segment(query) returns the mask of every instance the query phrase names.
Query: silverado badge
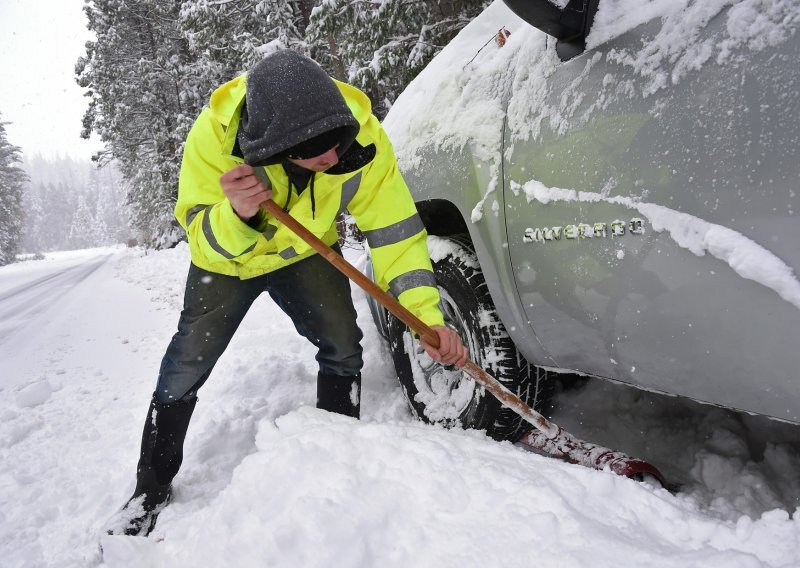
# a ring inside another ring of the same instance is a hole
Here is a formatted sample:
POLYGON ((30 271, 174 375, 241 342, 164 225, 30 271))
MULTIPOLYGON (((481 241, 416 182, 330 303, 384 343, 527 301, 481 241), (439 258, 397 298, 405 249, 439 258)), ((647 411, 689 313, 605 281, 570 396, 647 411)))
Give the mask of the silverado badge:
POLYGON ((618 237, 626 235, 624 234, 641 235, 645 233, 644 220, 640 218, 633 218, 626 222, 618 219, 608 223, 600 222, 592 224, 582 223, 540 228, 525 228, 523 242, 530 243, 534 242, 541 243, 564 239, 569 240, 593 238, 618 237))

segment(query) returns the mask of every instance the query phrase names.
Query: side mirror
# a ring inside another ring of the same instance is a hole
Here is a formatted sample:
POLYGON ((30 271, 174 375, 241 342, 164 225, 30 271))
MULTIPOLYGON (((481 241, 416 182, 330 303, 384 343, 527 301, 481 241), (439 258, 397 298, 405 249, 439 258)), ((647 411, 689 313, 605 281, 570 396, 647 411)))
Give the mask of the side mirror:
POLYGON ((569 0, 565 8, 559 8, 549 0, 504 0, 507 6, 523 20, 558 40, 556 44, 556 53, 562 61, 566 61, 584 52, 586 48, 585 39, 589 33, 599 4, 599 0, 569 0))

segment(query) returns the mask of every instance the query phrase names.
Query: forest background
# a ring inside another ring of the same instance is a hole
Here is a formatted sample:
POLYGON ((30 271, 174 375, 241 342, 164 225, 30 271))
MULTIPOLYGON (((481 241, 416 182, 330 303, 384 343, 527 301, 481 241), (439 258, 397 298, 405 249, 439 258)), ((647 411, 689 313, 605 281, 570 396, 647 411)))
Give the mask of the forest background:
POLYGON ((170 247, 185 237, 173 216, 183 144, 192 124, 217 86, 247 71, 256 62, 275 50, 290 48, 313 58, 334 78, 353 84, 367 93, 373 102, 373 112, 382 120, 402 90, 449 41, 490 3, 486 0, 192 0, 175 3, 152 0, 89 0, 84 7, 88 29, 95 36, 75 65, 75 77, 88 99, 80 136, 98 136, 103 146, 88 164, 72 158, 27 157, 8 139, 0 108, 0 266, 25 255, 135 241, 148 247, 170 247))

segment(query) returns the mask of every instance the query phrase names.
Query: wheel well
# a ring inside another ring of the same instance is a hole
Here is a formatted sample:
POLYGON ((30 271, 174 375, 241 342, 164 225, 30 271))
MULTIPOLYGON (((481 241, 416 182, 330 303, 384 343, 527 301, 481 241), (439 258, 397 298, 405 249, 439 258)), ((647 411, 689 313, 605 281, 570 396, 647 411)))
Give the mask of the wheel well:
POLYGON ((468 228, 466 223, 460 212, 454 204, 448 201, 440 199, 435 199, 418 202, 416 203, 417 209, 422 220, 427 230, 428 234, 438 236, 450 236, 458 234, 469 234, 468 228))
MULTIPOLYGON (((459 235, 472 244, 472 238, 465 220, 458 208, 452 202, 442 199, 432 199, 416 202, 418 212, 429 235, 444 237, 453 237, 459 235)), ((540 372, 546 373, 552 377, 557 377, 563 388, 577 388, 585 382, 586 375, 574 374, 566 369, 558 371, 537 366, 533 363, 540 372)), ((519 357, 524 358, 523 354, 519 353, 519 357)))

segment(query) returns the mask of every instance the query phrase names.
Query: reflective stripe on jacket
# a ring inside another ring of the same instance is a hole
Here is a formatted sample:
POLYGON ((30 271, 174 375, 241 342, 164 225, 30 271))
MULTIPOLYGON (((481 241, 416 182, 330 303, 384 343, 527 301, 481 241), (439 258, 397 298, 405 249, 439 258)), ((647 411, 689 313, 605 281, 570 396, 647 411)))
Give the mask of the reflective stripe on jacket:
MULTIPOLYGON (((375 144, 376 157, 358 170, 339 175, 317 173, 314 182, 315 209, 312 216, 311 192, 293 190, 289 196, 289 178, 280 164, 265 167, 276 203, 287 204, 289 213, 328 245, 337 242, 336 216, 347 208, 368 238, 377 284, 397 297, 402 304, 428 325, 444 325, 438 305, 439 299, 426 242, 427 235, 409 191, 398 169, 391 144, 378 120, 371 112, 371 103, 366 95, 351 85, 336 82, 361 128, 356 140, 363 147, 375 144)), ((220 175, 244 161, 233 154, 240 109, 245 97, 245 76, 240 76, 217 89, 211 96, 210 106, 201 113, 188 135, 183 156, 175 215, 187 232, 193 263, 207 270, 244 279, 255 277, 294 263, 316 252, 268 213, 254 229, 240 219, 223 193, 219 180, 220 175)))

